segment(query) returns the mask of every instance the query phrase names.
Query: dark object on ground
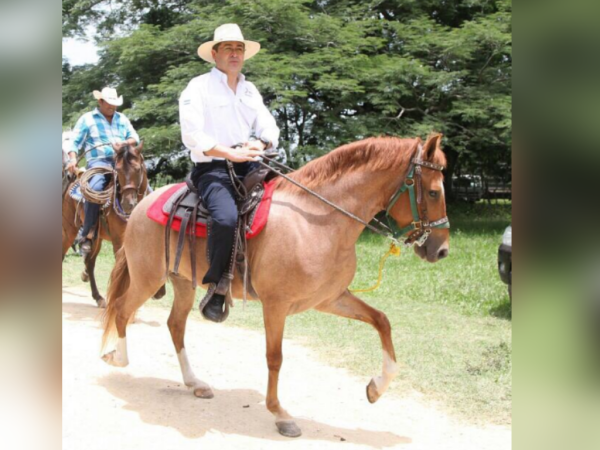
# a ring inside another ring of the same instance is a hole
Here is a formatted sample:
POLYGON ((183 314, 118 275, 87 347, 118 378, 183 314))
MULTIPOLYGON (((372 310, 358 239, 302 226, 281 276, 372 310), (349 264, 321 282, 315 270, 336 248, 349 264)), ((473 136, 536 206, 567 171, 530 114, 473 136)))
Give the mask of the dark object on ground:
POLYGON ((502 243, 499 248, 498 253, 498 269, 501 280, 508 285, 509 296, 512 302, 512 226, 508 226, 505 231, 502 239, 502 243))

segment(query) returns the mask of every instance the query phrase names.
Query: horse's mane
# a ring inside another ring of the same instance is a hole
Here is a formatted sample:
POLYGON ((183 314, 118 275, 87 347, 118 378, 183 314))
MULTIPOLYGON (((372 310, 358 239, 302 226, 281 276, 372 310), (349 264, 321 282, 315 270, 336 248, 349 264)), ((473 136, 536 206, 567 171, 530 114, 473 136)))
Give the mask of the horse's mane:
MULTIPOLYGON (((416 150, 419 139, 402 139, 394 137, 373 137, 341 146, 324 156, 312 161, 289 176, 296 181, 309 188, 313 188, 325 183, 334 182, 346 174, 358 171, 367 172, 384 171, 392 168, 405 166, 416 150)), ((293 190, 298 189, 293 184, 280 179, 278 190, 293 190)))

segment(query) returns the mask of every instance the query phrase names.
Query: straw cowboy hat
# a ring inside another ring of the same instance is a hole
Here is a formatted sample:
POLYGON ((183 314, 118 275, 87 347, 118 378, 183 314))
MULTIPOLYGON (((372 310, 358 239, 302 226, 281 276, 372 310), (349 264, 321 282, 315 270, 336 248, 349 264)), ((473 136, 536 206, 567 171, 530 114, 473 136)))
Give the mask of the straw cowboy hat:
POLYGON ((116 106, 121 106, 123 103, 123 96, 119 96, 118 98, 116 89, 106 87, 100 92, 94 89, 93 93, 94 97, 98 100, 102 99, 111 105, 116 106))
POLYGON ((204 60, 210 63, 214 64, 215 62, 211 54, 211 51, 214 45, 223 42, 231 41, 244 43, 245 47, 244 60, 248 60, 258 53, 260 49, 260 44, 257 42, 245 40, 239 27, 237 24, 224 24, 217 28, 214 33, 214 40, 206 42, 199 46, 198 51, 198 55, 204 60))

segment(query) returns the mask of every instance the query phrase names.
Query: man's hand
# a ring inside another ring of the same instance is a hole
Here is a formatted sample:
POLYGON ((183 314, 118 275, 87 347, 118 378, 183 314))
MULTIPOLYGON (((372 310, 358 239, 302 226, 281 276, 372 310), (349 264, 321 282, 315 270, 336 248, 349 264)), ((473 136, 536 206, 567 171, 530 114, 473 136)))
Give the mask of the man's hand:
POLYGON ((244 143, 244 147, 251 150, 256 150, 263 151, 266 149, 266 145, 262 141, 258 140, 253 140, 244 143))
POLYGON ((75 174, 77 169, 77 160, 75 159, 70 159, 67 165, 67 169, 71 174, 75 174))
MULTIPOLYGON (((234 162, 258 161, 259 157, 264 155, 264 151, 261 149, 247 147, 245 144, 243 147, 232 149, 225 157, 229 160, 234 162)), ((261 145, 263 144, 259 142, 261 145)))
POLYGON ((114 151, 117 152, 121 151, 121 150, 124 146, 128 146, 135 147, 136 143, 135 144, 135 139, 131 138, 124 141, 118 142, 113 143, 112 146, 114 151))
POLYGON ((208 156, 224 158, 233 162, 238 162, 257 161, 259 157, 264 155, 264 151, 256 149, 251 149, 245 145, 238 148, 233 148, 221 145, 216 145, 215 147, 204 153, 208 156))

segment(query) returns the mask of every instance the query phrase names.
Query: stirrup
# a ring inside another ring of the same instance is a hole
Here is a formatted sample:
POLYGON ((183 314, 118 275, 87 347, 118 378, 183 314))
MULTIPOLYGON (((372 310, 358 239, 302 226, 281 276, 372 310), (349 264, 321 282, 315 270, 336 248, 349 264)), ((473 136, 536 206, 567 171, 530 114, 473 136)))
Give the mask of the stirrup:
POLYGON ((90 238, 84 237, 79 241, 80 252, 84 255, 91 253, 93 246, 93 242, 90 238))
POLYGON ((217 287, 216 283, 211 283, 204 298, 200 302, 199 309, 203 317, 208 320, 215 322, 220 323, 226 320, 229 314, 229 310, 231 301, 231 297, 229 292, 225 293, 224 310, 220 317, 214 319, 206 317, 204 313, 205 308, 211 300, 216 293, 217 287))

